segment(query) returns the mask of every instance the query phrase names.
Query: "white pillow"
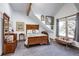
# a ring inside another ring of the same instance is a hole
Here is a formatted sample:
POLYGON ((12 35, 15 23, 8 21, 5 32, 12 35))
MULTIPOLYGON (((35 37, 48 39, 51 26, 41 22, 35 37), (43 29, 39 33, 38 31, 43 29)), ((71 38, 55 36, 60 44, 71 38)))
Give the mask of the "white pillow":
POLYGON ((38 30, 36 30, 36 33, 40 33, 40 31, 38 30))
POLYGON ((32 30, 27 30, 27 34, 32 34, 32 30))
POLYGON ((32 33, 36 34, 40 33, 39 30, 32 30, 32 33))
POLYGON ((32 30, 32 33, 35 34, 36 34, 36 30, 32 30))

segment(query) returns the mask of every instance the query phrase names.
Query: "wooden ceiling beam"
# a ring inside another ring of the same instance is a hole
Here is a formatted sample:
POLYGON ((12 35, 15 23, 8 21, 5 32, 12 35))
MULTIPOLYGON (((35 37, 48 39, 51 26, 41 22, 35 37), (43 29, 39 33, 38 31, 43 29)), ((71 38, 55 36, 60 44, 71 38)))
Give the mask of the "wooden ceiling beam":
POLYGON ((29 16, 31 9, 32 3, 29 3, 27 11, 27 16, 29 16))

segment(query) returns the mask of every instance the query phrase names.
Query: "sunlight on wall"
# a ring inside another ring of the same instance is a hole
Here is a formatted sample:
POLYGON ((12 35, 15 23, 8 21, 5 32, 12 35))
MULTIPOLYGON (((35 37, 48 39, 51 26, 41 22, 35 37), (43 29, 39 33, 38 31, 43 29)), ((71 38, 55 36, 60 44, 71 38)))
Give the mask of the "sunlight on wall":
POLYGON ((41 20, 41 15, 39 14, 35 14, 36 17, 40 20, 41 20))

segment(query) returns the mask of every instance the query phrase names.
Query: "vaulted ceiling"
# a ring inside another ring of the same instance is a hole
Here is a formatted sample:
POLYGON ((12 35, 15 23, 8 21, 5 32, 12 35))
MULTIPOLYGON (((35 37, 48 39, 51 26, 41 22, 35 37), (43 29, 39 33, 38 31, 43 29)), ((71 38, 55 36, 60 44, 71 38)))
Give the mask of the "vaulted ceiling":
MULTIPOLYGON (((29 10, 36 14, 43 15, 53 16, 57 14, 58 11, 59 13, 60 9, 67 3, 32 3, 31 8, 31 10, 29 10)), ((28 13, 29 3, 10 3, 11 6, 14 11, 16 11, 27 14, 28 13)), ((78 11, 79 11, 79 3, 74 3, 74 4, 78 11)))
POLYGON ((22 12, 23 13, 27 13, 29 3, 10 3, 11 6, 14 11, 22 12))
POLYGON ((61 4, 57 3, 37 3, 32 5, 32 9, 34 13, 39 14, 51 16, 53 16, 61 9, 64 4, 62 2, 61 4))
POLYGON ((79 11, 79 3, 75 3, 75 5, 78 11, 79 11))
MULTIPOLYGON (((65 3, 32 3, 31 10, 32 11, 37 14, 41 14, 46 15, 53 16, 61 9, 64 4, 65 3)), ((16 11, 20 12, 25 13, 27 14, 29 6, 29 3, 12 3, 10 4, 13 10, 16 11)))

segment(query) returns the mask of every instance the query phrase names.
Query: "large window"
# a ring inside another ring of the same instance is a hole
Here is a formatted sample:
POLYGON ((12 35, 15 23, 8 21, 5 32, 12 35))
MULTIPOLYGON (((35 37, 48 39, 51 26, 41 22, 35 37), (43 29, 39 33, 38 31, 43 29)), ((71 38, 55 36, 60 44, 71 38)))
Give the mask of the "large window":
POLYGON ((74 38, 75 28, 75 21, 76 17, 74 17, 76 16, 72 17, 61 19, 59 21, 59 36, 64 36, 74 38))
POLYGON ((65 28, 66 23, 64 19, 63 20, 59 20, 59 36, 66 36, 66 26, 65 28))

